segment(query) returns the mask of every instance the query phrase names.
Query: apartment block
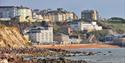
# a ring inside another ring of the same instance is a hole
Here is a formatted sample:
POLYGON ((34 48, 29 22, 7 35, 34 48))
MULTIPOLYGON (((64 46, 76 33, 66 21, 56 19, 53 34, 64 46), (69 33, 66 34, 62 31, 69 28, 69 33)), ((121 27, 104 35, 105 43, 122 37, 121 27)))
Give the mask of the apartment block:
POLYGON ((10 20, 14 18, 16 22, 17 21, 22 22, 27 22, 32 21, 32 10, 30 8, 21 6, 0 6, 0 20, 6 21, 4 20, 10 20))
POLYGON ((45 26, 35 26, 37 27, 32 27, 29 31, 29 35, 31 42, 41 44, 52 44, 53 42, 53 27, 45 26))
POLYGON ((91 22, 91 23, 80 21, 74 21, 76 22, 69 23, 70 28, 74 31, 88 31, 88 32, 96 30, 102 30, 102 26, 98 26, 96 22, 91 22))
POLYGON ((91 22, 94 21, 99 20, 99 14, 97 10, 83 10, 81 13, 81 19, 91 22))
POLYGON ((19 22, 28 22, 32 21, 32 10, 30 8, 21 6, 19 7, 17 7, 17 15, 19 18, 19 22))
POLYGON ((17 7, 13 6, 0 6, 0 20, 5 20, 3 19, 7 20, 11 20, 11 18, 13 18, 17 16, 17 7))
POLYGON ((34 11, 34 12, 38 14, 42 14, 41 15, 43 19, 43 21, 56 22, 65 22, 69 21, 76 20, 78 19, 77 15, 73 12, 71 12, 64 10, 61 8, 57 8, 57 10, 46 9, 41 11, 36 11, 38 12, 34 11))

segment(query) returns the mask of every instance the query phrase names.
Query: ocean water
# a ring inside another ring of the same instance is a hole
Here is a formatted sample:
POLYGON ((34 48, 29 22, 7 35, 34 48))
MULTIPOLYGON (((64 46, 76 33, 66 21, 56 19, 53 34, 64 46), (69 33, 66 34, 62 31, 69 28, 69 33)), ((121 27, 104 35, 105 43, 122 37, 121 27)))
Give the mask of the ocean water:
POLYGON ((125 48, 99 48, 85 49, 82 48, 78 49, 71 49, 69 50, 76 51, 85 51, 97 53, 95 55, 87 56, 78 56, 66 57, 64 57, 68 59, 79 60, 85 60, 89 62, 96 63, 125 63, 125 48))

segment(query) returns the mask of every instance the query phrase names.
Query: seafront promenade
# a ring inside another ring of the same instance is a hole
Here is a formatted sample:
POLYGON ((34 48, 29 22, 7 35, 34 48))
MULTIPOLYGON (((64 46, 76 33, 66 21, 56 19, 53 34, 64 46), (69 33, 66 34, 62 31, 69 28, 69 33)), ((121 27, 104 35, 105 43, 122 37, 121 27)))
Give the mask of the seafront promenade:
POLYGON ((42 48, 53 48, 56 49, 54 48, 61 49, 69 49, 82 48, 121 48, 118 46, 113 45, 101 44, 72 44, 68 45, 34 45, 35 47, 42 48))

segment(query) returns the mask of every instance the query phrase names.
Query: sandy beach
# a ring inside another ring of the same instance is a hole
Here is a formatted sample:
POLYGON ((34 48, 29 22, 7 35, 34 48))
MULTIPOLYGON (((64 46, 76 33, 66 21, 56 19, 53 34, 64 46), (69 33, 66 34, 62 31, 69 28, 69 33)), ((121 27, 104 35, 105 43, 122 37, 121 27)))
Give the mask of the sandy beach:
POLYGON ((57 48, 64 49, 68 49, 81 48, 121 48, 118 46, 111 45, 103 44, 72 44, 68 45, 34 45, 35 47, 42 48, 57 48))

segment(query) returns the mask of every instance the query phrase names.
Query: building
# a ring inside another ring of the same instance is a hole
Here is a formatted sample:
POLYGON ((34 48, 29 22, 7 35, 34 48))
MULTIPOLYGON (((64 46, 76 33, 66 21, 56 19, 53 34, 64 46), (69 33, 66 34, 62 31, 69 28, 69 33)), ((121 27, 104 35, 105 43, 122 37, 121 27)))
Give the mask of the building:
POLYGON ((30 8, 21 6, 0 6, 0 20, 10 20, 14 18, 18 21, 21 22, 27 22, 32 21, 32 10, 30 8))
POLYGON ((102 30, 102 26, 98 26, 96 22, 87 23, 81 22, 80 25, 80 30, 82 31, 87 30, 88 32, 98 30, 102 30))
POLYGON ((69 38, 69 42, 72 44, 80 44, 81 40, 82 41, 79 35, 70 35, 69 38))
POLYGON ((69 41, 69 36, 65 34, 59 33, 61 34, 55 34, 54 36, 54 40, 57 44, 61 44, 66 45, 71 44, 69 41))
POLYGON ((54 41, 59 44, 67 45, 72 44, 78 44, 82 41, 79 35, 68 35, 61 33, 59 34, 55 34, 54 37, 54 41))
POLYGON ((80 31, 80 21, 73 21, 75 22, 70 22, 69 25, 70 28, 69 29, 70 31, 69 30, 69 34, 71 30, 72 31, 80 31))
POLYGON ((91 23, 80 21, 77 21, 69 23, 70 28, 74 31, 88 31, 88 32, 96 30, 102 30, 102 26, 98 26, 96 22, 91 22, 91 23))
MULTIPOLYGON (((33 13, 33 22, 40 22, 44 21, 42 16, 39 14, 33 13)), ((46 19, 46 21, 47 21, 47 20, 46 19)))
POLYGON ((32 11, 33 15, 32 18, 33 16, 33 21, 36 22, 40 22, 44 21, 43 18, 44 17, 40 14, 40 10, 39 9, 35 9, 32 11))
POLYGON ((110 41, 110 42, 114 40, 120 39, 125 37, 125 34, 115 34, 111 35, 108 35, 104 37, 102 37, 102 41, 106 42, 110 41))
POLYGON ((35 43, 44 44, 52 44, 53 42, 53 27, 45 26, 35 26, 37 27, 32 27, 29 31, 29 35, 31 42, 35 43))
POLYGON ((13 18, 17 16, 17 7, 13 6, 0 6, 0 20, 11 20, 11 18, 13 18))
POLYGON ((30 8, 21 6, 19 7, 17 7, 17 16, 19 16, 19 22, 28 22, 32 21, 32 10, 30 8))
POLYGON ((62 9, 63 8, 57 8, 57 10, 49 10, 51 9, 47 10, 44 10, 40 11, 40 13, 42 16, 44 21, 58 22, 64 22, 71 21, 79 19, 78 18, 74 12, 70 12, 62 9))
POLYGON ((81 12, 81 19, 85 20, 90 22, 93 21, 99 20, 99 14, 97 10, 85 10, 81 12))

